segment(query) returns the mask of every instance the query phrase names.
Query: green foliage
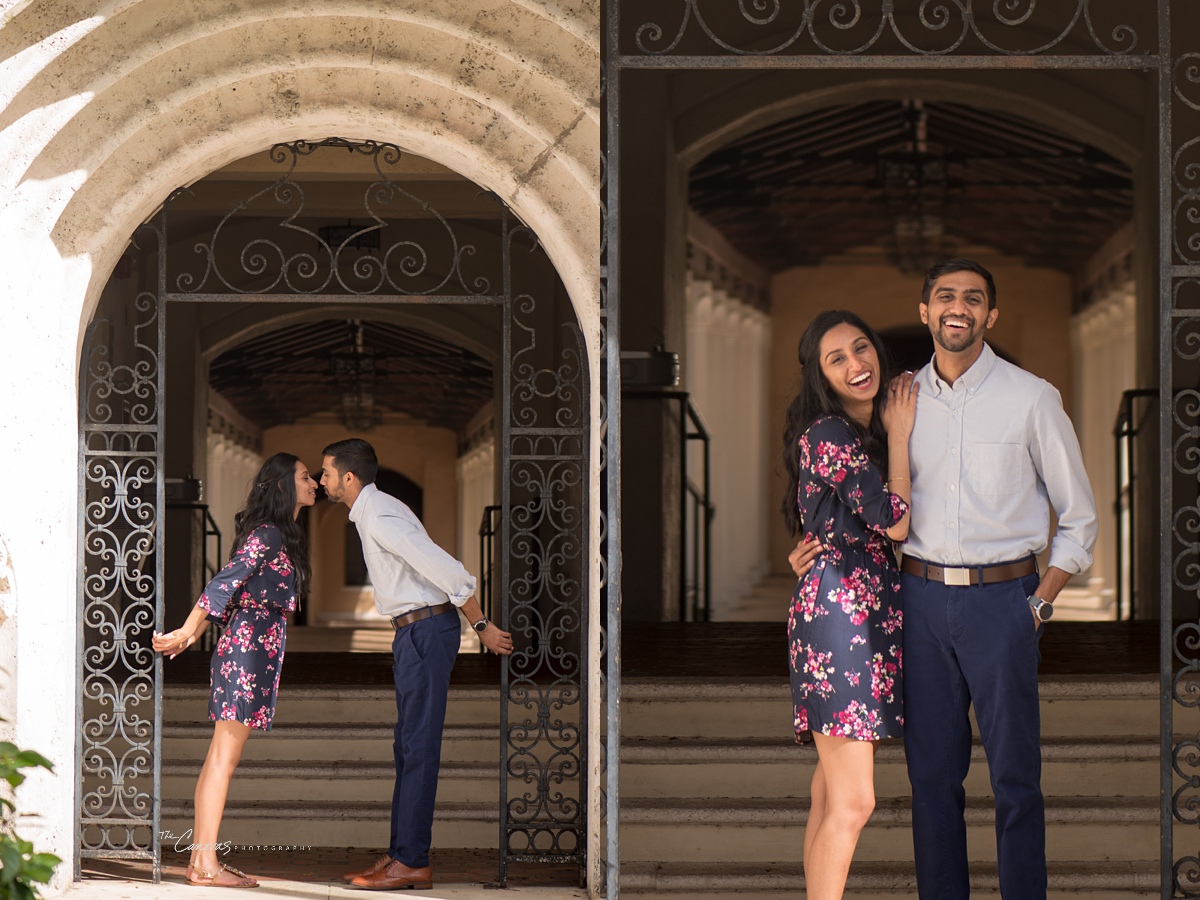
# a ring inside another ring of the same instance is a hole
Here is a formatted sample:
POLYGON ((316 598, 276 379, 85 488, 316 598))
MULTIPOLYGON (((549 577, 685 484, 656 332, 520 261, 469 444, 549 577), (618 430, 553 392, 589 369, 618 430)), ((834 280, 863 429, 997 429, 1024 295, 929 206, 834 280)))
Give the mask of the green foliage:
MULTIPOLYGON (((12 823, 17 808, 11 800, 0 796, 0 900, 36 900, 39 891, 35 885, 48 883, 61 859, 53 854, 35 853, 31 842, 23 840, 14 832, 12 823)), ((20 769, 39 767, 53 772, 53 764, 43 756, 31 750, 21 750, 9 742, 0 742, 0 777, 14 790, 27 779, 20 769)))

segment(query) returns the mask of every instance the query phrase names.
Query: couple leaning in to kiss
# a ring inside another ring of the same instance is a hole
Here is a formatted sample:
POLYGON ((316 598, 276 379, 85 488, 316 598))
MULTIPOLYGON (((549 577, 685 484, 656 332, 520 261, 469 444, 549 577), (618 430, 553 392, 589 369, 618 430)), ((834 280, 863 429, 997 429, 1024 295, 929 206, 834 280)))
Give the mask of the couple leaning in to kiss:
POLYGON ((918 309, 934 340, 934 356, 920 371, 885 380, 883 347, 877 334, 854 313, 833 310, 816 316, 799 341, 802 384, 787 413, 784 460, 790 480, 782 508, 792 533, 806 535, 788 558, 799 577, 789 616, 789 656, 797 741, 814 740, 818 757, 802 854, 808 900, 841 898, 857 840, 874 807, 873 758, 879 739, 903 737, 912 795, 912 828, 919 895, 927 900, 965 900, 970 892, 964 807, 972 738, 969 709, 974 706, 994 791, 1000 891, 1005 900, 1045 900, 1047 888, 1037 672, 1041 631, 1066 580, 1088 568, 1097 533, 1097 513, 1076 437, 1057 391, 1045 381, 999 358, 982 338, 999 317, 993 276, 974 260, 952 259, 935 265, 926 276, 918 309), (1035 556, 1047 547, 1050 505, 1059 518, 1045 573, 1039 576, 1035 556))
MULTIPOLYGON (((512 637, 485 618, 474 596, 476 579, 432 541, 409 507, 374 486, 379 464, 368 442, 350 438, 325 447, 320 482, 331 501, 345 504, 360 536, 378 611, 389 618, 395 631, 392 649, 397 717, 394 744, 395 777, 388 851, 367 869, 344 876, 360 889, 431 889, 433 881, 429 860, 435 799, 450 675, 460 644, 459 609, 489 651, 511 654, 512 637)), ((186 876, 190 885, 255 888, 258 881, 218 861, 218 833, 232 776, 251 728, 271 729, 285 649, 286 614, 294 611, 309 585, 308 534, 301 510, 315 504, 317 483, 297 456, 278 452, 264 463, 236 520, 231 560, 210 582, 184 624, 176 631, 153 635, 153 648, 172 658, 195 642, 213 620, 225 627, 211 657, 209 717, 217 723, 196 787, 193 843, 186 876)))

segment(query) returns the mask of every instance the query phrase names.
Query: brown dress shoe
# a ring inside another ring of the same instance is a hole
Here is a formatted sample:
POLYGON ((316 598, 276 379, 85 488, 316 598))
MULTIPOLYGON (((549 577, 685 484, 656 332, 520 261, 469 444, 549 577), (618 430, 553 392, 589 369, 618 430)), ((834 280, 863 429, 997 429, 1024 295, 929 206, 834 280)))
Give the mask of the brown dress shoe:
POLYGON ((385 869, 392 861, 390 855, 385 852, 370 866, 365 869, 347 873, 342 876, 345 881, 349 882, 358 877, 364 877, 373 875, 385 869))
POLYGON ((372 874, 355 877, 350 883, 356 887, 372 890, 431 890, 433 886, 432 869, 428 866, 417 869, 411 868, 398 861, 392 860, 388 866, 372 874))

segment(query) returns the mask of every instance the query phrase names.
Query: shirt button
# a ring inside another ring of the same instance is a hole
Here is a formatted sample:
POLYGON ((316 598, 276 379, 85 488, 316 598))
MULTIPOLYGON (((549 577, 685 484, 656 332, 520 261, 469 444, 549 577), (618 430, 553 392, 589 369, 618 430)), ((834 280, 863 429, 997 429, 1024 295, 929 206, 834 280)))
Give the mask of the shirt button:
POLYGON ((951 451, 950 451, 952 455, 957 455, 958 450, 956 449, 958 448, 951 448, 951 451))
POLYGON ((952 484, 951 484, 949 488, 950 491, 952 492, 956 491, 956 485, 952 484))

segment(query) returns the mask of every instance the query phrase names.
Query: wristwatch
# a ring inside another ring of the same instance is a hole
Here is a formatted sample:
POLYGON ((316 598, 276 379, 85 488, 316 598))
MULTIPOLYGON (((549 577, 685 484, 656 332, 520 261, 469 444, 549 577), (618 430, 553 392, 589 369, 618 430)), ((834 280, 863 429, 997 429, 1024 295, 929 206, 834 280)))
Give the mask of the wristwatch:
POLYGON ((485 617, 472 624, 473 629, 478 633, 481 634, 486 631, 490 621, 485 617))
POLYGON ((1053 604, 1035 595, 1032 595, 1027 598, 1030 606, 1035 616, 1039 622, 1044 623, 1051 619, 1053 612, 1053 604))

